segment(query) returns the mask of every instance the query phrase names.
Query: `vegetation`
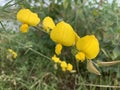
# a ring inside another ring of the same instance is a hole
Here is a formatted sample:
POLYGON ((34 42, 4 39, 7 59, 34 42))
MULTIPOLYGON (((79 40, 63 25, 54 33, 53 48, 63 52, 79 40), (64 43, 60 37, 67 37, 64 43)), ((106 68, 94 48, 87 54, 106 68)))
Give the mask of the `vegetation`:
POLYGON ((120 39, 119 41, 120 35, 120 7, 116 0, 111 3, 107 2, 110 0, 89 0, 91 1, 83 0, 49 0, 48 2, 45 0, 10 0, 4 5, 0 7, 0 74, 1 72, 0 79, 0 90, 114 90, 119 90, 120 86, 120 62, 120 39), (59 22, 64 20, 67 24, 68 22, 72 27, 79 37, 83 37, 87 35, 95 35, 99 42, 100 50, 99 54, 95 58, 91 60, 93 65, 98 71, 102 75, 96 75, 94 71, 92 74, 88 67, 87 60, 83 62, 77 61, 76 60, 74 53, 76 53, 75 47, 71 46, 67 47, 63 45, 63 49, 61 55, 59 55, 59 59, 65 60, 73 65, 73 72, 65 72, 61 70, 60 65, 55 64, 52 58, 55 53, 55 49, 56 43, 51 39, 49 34, 43 29, 42 22, 46 16, 51 17, 56 24, 59 22), (21 24, 16 16, 19 10, 23 8, 28 9, 37 14, 40 19, 40 23, 37 25, 30 25, 28 33, 22 33, 19 28, 21 24))

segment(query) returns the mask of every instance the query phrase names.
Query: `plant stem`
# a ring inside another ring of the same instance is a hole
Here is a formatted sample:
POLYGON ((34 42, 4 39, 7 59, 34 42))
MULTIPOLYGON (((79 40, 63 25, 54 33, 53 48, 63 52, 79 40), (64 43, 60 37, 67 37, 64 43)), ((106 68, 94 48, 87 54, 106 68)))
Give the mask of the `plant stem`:
POLYGON ((31 48, 27 48, 30 50, 37 54, 38 54, 43 57, 49 60, 51 60, 51 58, 46 56, 46 55, 43 54, 31 48))

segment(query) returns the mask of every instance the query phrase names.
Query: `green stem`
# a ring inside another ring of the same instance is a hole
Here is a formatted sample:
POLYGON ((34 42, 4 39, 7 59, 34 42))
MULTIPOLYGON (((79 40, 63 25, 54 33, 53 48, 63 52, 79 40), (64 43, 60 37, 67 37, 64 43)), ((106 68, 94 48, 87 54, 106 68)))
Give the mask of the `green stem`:
POLYGON ((80 72, 79 67, 79 63, 76 59, 76 67, 78 74, 80 72))
POLYGON ((41 27, 34 26, 34 28, 38 30, 48 34, 44 29, 43 31, 41 27))
POLYGON ((37 54, 38 54, 43 57, 49 60, 50 60, 52 59, 43 54, 31 48, 27 48, 30 50, 37 54))

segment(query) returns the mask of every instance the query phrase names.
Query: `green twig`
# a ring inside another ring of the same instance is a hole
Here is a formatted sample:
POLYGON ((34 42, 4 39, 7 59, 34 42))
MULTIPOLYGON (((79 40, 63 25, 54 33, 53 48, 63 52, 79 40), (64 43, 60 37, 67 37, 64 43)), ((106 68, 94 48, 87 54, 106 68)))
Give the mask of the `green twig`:
POLYGON ((41 27, 34 26, 34 28, 38 30, 48 34, 44 29, 43 31, 41 27))
POLYGON ((20 0, 12 4, 9 4, 14 1, 12 0, 8 2, 3 6, 2 10, 3 9, 4 9, 8 7, 10 8, 10 7, 19 3, 20 2, 24 1, 25 0, 20 0))
POLYGON ((52 59, 43 54, 31 48, 28 49, 32 51, 37 54, 38 54, 43 57, 49 60, 50 60, 52 59))
POLYGON ((76 65, 77 71, 79 74, 80 70, 79 67, 79 63, 76 59, 76 65))
POLYGON ((106 85, 102 85, 90 84, 78 84, 80 85, 84 86, 82 85, 87 86, 89 86, 92 87, 90 86, 94 87, 107 88, 120 88, 120 86, 114 86, 106 85))

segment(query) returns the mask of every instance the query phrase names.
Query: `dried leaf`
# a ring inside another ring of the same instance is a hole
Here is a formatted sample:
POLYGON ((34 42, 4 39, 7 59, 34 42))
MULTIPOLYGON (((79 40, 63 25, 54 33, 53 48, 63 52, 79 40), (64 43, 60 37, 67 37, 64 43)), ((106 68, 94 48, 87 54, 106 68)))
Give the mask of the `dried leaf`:
POLYGON ((91 60, 88 60, 87 63, 87 67, 88 71, 97 75, 102 75, 100 73, 93 64, 91 60))

